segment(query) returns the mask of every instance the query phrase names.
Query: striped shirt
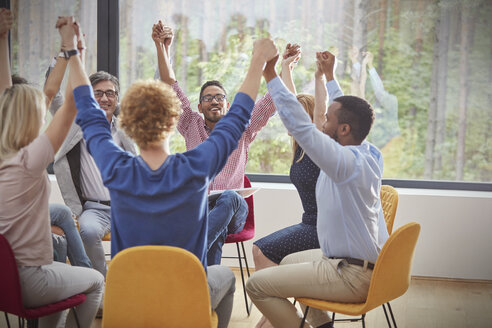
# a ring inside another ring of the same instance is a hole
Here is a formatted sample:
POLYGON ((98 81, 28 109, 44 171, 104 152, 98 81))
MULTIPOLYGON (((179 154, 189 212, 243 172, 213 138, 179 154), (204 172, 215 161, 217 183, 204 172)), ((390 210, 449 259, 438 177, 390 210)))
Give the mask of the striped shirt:
MULTIPOLYGON (((249 148, 258 133, 267 123, 270 117, 274 114, 276 109, 271 97, 268 93, 256 103, 253 110, 250 123, 239 141, 238 146, 229 157, 224 167, 221 171, 210 184, 209 190, 220 190, 242 188, 244 185, 244 178, 245 168, 247 161, 249 148)), ((176 82, 172 86, 181 102, 181 107, 183 111, 178 122, 177 129, 185 139, 186 149, 191 150, 208 138, 212 131, 207 127, 203 118, 198 112, 192 110, 189 100, 176 82)))

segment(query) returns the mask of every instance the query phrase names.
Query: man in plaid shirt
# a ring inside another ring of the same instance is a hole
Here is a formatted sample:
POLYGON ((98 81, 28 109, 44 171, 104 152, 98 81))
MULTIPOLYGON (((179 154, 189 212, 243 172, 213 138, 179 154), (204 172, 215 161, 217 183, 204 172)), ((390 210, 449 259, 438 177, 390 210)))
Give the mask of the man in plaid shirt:
MULTIPOLYGON (((249 148, 258 133, 267 123, 270 117, 274 114, 276 109, 271 97, 268 93, 256 103, 251 116, 251 121, 239 141, 237 149, 230 155, 227 162, 222 170, 210 184, 210 190, 226 190, 219 198, 209 203, 208 246, 208 265, 220 264, 223 245, 228 234, 237 233, 243 229, 248 212, 248 207, 243 197, 230 189, 242 188, 244 184, 244 174, 247 161, 249 148)), ((229 103, 226 98, 226 91, 219 81, 208 81, 201 87, 198 109, 203 116, 192 110, 188 99, 176 80, 175 75, 169 60, 169 49, 173 39, 173 33, 171 28, 163 25, 160 20, 153 28, 152 37, 156 45, 160 77, 162 81, 172 86, 181 102, 182 113, 177 126, 178 131, 182 134, 185 139, 187 151, 192 149, 207 139, 213 130, 215 125, 228 111, 229 103), (164 50, 168 55, 164 57, 164 50)))

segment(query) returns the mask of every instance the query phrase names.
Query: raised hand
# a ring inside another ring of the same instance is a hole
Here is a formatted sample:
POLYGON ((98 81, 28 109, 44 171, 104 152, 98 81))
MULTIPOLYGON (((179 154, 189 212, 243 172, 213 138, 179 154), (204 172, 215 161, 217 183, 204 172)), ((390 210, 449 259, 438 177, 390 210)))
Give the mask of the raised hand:
MULTIPOLYGON (((315 78, 318 79, 322 78, 324 73, 323 72, 320 61, 318 59, 316 62, 315 78)), ((316 53, 316 58, 318 58, 318 56, 319 52, 316 53)))
POLYGON ((11 28, 13 24, 13 17, 11 11, 5 8, 1 8, 0 11, 0 38, 6 38, 8 34, 8 33, 11 28))
POLYGON ((83 33, 82 29, 77 21, 74 24, 74 28, 77 39, 77 48, 80 52, 81 51, 86 49, 86 42, 85 37, 86 37, 85 33, 83 33))
POLYGON ((336 67, 336 58, 332 53, 328 51, 323 51, 325 52, 318 52, 316 56, 317 60, 317 62, 320 66, 323 73, 326 77, 327 81, 333 80, 334 78, 334 74, 336 67))
POLYGON ((259 40, 255 41, 253 49, 253 57, 255 57, 265 62, 268 62, 275 58, 275 64, 278 59, 279 54, 276 46, 272 39, 268 38, 264 38, 259 40))
POLYGON ((287 68, 291 71, 295 66, 301 57, 301 47, 297 44, 292 44, 288 43, 284 52, 282 56, 282 69, 287 68))
POLYGON ((373 67, 373 59, 374 57, 372 53, 370 52, 366 52, 364 53, 363 54, 363 58, 362 63, 363 65, 367 65, 369 68, 369 69, 373 67))
POLYGON ((162 26, 158 23, 156 24, 154 24, 152 28, 152 38, 155 43, 163 43, 164 41, 164 39, 162 33, 162 26))
POLYGON ((358 62, 359 50, 356 46, 351 46, 350 50, 349 51, 348 55, 352 62, 353 63, 354 63, 358 62))
POLYGON ((56 27, 59 31, 61 38, 61 50, 69 50, 76 49, 77 44, 76 31, 76 23, 73 16, 69 16, 65 17, 59 17, 56 24, 56 27))
POLYGON ((162 27, 162 33, 163 43, 166 51, 169 56, 169 49, 172 44, 174 36, 173 31, 173 30, 170 26, 164 25, 162 27))

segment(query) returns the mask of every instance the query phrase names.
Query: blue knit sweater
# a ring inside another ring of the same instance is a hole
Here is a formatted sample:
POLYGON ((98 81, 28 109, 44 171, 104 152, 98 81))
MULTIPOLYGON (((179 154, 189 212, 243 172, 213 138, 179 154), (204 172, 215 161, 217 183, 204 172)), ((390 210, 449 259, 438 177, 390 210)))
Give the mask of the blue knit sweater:
POLYGON ((110 131, 110 127, 105 115, 94 98, 92 88, 87 85, 77 87, 73 92, 78 112, 75 122, 81 126, 87 146, 99 169, 105 186, 109 189, 111 198, 111 253, 113 257, 120 251, 130 247, 142 245, 165 245, 181 247, 195 254, 200 259, 206 270, 207 264, 208 188, 209 183, 221 170, 225 164, 229 155, 237 146, 239 140, 249 121, 254 102, 249 96, 243 93, 238 93, 228 113, 215 127, 210 137, 197 147, 189 151, 168 156, 164 163, 156 170, 150 169, 140 156, 136 156, 123 150, 113 142, 110 131))

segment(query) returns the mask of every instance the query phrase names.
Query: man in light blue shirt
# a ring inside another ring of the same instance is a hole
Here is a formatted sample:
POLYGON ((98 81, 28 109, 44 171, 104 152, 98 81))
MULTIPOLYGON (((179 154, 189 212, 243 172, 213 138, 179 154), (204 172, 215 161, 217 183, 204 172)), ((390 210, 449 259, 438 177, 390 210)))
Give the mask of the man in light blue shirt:
MULTIPOLYGON (((365 100, 352 96, 342 96, 335 99, 328 109, 322 132, 317 129, 296 98, 283 84, 275 72, 275 61, 270 61, 264 71, 268 87, 283 123, 298 143, 321 170, 317 183, 316 196, 318 207, 317 231, 321 249, 304 251, 286 256, 279 266, 257 271, 248 281, 247 290, 252 300, 274 327, 298 327, 301 320, 301 315, 287 298, 292 297, 306 297, 345 302, 364 302, 367 296, 373 265, 376 261, 382 245, 378 239, 381 208, 379 199, 382 173, 382 159, 380 151, 374 146, 364 140, 369 132, 374 119, 373 109, 365 100)), ((327 85, 332 83, 335 58, 330 52, 324 52, 317 58, 328 81, 327 85)), ((313 309, 308 317, 309 324, 314 327, 332 327, 332 323, 326 312, 313 309)))

